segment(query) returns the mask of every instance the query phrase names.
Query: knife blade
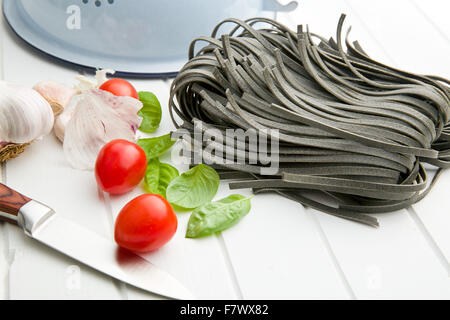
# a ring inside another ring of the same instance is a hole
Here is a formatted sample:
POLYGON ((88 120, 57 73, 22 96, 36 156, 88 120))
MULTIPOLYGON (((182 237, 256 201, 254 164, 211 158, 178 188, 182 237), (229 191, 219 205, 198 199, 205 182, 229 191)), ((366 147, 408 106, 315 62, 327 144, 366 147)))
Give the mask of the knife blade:
POLYGON ((0 183, 0 219, 22 227, 26 235, 78 261, 107 275, 128 284, 146 291, 170 298, 186 300, 194 299, 193 295, 177 280, 172 276, 141 257, 129 251, 120 248, 111 241, 59 215, 49 207, 37 201, 31 199, 0 183))

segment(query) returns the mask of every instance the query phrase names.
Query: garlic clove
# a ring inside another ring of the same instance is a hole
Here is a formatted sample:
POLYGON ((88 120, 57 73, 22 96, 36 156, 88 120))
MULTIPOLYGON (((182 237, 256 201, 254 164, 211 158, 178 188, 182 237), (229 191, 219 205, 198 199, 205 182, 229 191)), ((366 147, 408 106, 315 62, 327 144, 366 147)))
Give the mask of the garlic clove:
POLYGON ((126 96, 116 96, 107 91, 101 90, 91 90, 90 93, 98 97, 102 100, 111 108, 124 120, 128 122, 134 133, 136 132, 140 125, 142 121, 141 117, 137 116, 137 113, 142 109, 143 105, 140 101, 134 98, 126 96))
MULTIPOLYGON (((135 133, 139 127, 142 120, 137 114, 142 107, 142 102, 130 97, 118 97, 106 91, 98 89, 92 89, 89 91, 85 91, 84 94, 96 96, 99 100, 96 104, 99 108, 112 108, 122 119, 128 123, 131 130, 135 133)), ((64 140, 65 132, 69 122, 73 117, 78 106, 83 103, 86 96, 79 94, 74 96, 64 110, 63 113, 58 116, 55 122, 54 129, 55 134, 62 143, 64 140)))
POLYGON ((56 117, 57 116, 62 113, 72 97, 76 94, 76 90, 72 88, 62 84, 56 82, 50 81, 45 81, 37 84, 32 88, 37 91, 51 106, 56 117))
POLYGON ((67 112, 71 112, 72 116, 68 121, 65 129, 64 140, 64 151, 67 158, 72 167, 79 169, 89 170, 94 168, 96 158, 101 148, 107 143, 115 139, 125 139, 131 141, 135 141, 135 133, 142 120, 136 113, 142 108, 142 103, 136 99, 125 97, 117 97, 104 90, 93 90, 74 96, 64 112, 59 118, 67 112))
POLYGON ((36 91, 30 88, 23 86, 0 81, 0 141, 15 144, 25 144, 50 133, 54 123, 54 117, 52 109, 49 103, 36 91))

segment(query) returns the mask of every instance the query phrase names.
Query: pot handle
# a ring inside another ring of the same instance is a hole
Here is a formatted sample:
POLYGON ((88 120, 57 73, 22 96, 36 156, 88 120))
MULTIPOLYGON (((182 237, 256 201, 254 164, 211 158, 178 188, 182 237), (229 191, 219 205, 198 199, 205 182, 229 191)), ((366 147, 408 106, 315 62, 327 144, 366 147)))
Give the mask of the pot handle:
POLYGON ((298 2, 296 1, 292 1, 285 5, 280 4, 277 0, 263 0, 263 7, 262 7, 264 11, 283 12, 290 12, 295 10, 298 6, 298 2))

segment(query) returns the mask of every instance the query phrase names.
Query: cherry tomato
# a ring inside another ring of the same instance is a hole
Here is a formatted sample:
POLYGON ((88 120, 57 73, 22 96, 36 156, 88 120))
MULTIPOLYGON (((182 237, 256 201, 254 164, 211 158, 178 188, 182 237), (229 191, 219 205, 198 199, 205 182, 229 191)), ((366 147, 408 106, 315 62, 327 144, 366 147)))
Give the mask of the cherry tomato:
POLYGON ((104 146, 99 153, 96 162, 95 171, 97 182, 101 189, 111 194, 123 194, 129 192, 138 185, 145 175, 147 164, 146 154, 143 149, 136 144, 128 141, 119 139, 120 140, 114 140, 104 146))
POLYGON ((127 96, 135 98, 135 99, 139 99, 138 93, 134 87, 131 83, 125 80, 121 79, 110 79, 101 85, 99 89, 107 91, 114 95, 119 96, 127 96))
POLYGON ((156 250, 163 246, 172 238, 176 231, 178 223, 177 218, 171 206, 166 199, 159 195, 151 194, 144 194, 132 200, 122 209, 117 218, 115 226, 115 240, 120 247, 136 252, 144 253, 156 250))

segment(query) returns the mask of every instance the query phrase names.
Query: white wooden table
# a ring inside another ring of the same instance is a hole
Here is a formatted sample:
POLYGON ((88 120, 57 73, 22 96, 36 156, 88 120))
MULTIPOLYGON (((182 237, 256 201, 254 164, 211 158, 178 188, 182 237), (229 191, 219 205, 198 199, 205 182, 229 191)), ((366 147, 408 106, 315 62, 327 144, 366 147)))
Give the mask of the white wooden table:
MULTIPOLYGON (((335 218, 274 195, 259 195, 254 199, 251 213, 238 225, 220 235, 200 240, 190 240, 183 238, 189 214, 179 213, 179 229, 173 241, 158 252, 144 256, 150 261, 171 273, 188 287, 200 299, 316 299, 396 299, 401 298, 450 299, 450 209, 446 206, 450 190, 450 171, 446 171, 428 198, 413 207, 392 214, 376 215, 382 227, 376 229, 335 218)), ((450 4, 448 0, 383 0, 373 1, 351 0, 301 0, 299 9, 294 13, 278 15, 279 20, 292 27, 308 23, 314 32, 329 36, 334 35, 339 15, 347 12, 348 23, 352 25, 352 38, 357 39, 371 56, 392 65, 418 73, 441 75, 450 79, 450 4)), ((0 223, 0 299, 154 299, 152 295, 122 285, 24 237, 20 229, 0 223)), ((49 136, 35 143, 20 157, 2 166, 0 179, 12 187, 51 206, 61 214, 107 237, 111 237, 113 219, 124 204, 143 191, 139 190, 125 196, 111 199, 98 193, 93 173, 72 170, 65 161, 61 146, 54 136, 49 136)), ((1 75, 5 80, 30 85, 48 79, 72 84, 77 71, 54 63, 27 47, 1 22, 0 29, 3 61, 0 65, 1 75)), ((169 93, 169 80, 139 80, 133 82, 139 90, 153 91, 164 105, 163 124, 157 134, 167 133, 172 128, 166 107, 169 93)), ((223 183, 217 198, 228 194, 228 187, 223 183)))

